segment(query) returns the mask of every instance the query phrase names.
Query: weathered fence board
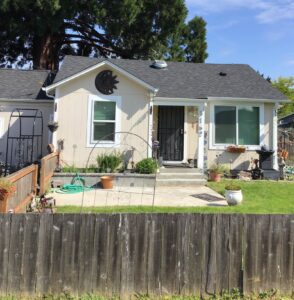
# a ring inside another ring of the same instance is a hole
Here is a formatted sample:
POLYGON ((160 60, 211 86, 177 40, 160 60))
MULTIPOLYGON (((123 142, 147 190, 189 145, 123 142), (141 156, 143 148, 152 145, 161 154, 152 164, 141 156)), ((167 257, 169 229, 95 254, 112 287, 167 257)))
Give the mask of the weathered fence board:
POLYGON ((30 202, 33 198, 36 193, 37 184, 38 166, 34 164, 17 171, 6 177, 10 181, 14 184, 16 188, 16 192, 8 198, 6 202, 0 206, 3 208, 1 212, 7 212, 10 210, 17 213, 26 211, 26 207, 30 202))
POLYGON ((40 184, 39 182, 40 188, 40 195, 44 194, 47 188, 50 187, 51 179, 58 164, 60 152, 55 152, 45 156, 41 159, 40 178, 40 184))
POLYGON ((77 294, 93 292, 105 295, 115 294, 127 299, 133 293, 148 294, 174 294, 206 296, 237 288, 247 293, 266 291, 276 289, 285 294, 293 294, 294 234, 294 215, 183 214, 116 214, 112 215, 78 214, 30 214, 9 215, 1 214, 0 219, 0 294, 33 294, 56 293, 67 291, 77 294))

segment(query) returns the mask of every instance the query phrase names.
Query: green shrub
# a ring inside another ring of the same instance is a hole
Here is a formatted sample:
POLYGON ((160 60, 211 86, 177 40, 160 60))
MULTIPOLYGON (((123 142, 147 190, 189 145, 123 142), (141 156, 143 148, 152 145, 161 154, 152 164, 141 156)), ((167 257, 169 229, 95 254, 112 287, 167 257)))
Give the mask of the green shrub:
POLYGON ((144 174, 152 174, 156 172, 158 166, 156 161, 154 159, 150 158, 147 158, 142 160, 136 164, 136 168, 135 169, 137 173, 144 174))
POLYGON ((103 173, 107 173, 109 172, 113 173, 116 169, 117 170, 123 161, 121 153, 115 151, 110 154, 107 154, 105 153, 97 156, 97 161, 99 172, 103 173))

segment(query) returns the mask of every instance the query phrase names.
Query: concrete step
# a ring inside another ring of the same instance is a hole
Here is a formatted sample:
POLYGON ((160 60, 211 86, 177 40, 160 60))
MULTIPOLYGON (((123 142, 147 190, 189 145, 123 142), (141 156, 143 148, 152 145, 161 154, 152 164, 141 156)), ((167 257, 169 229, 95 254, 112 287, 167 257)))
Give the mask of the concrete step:
POLYGON ((189 179, 187 180, 194 179, 202 179, 204 178, 203 174, 199 173, 161 173, 157 174, 157 179, 189 179))
POLYGON ((193 173, 201 173, 201 171, 199 169, 195 168, 170 168, 172 167, 166 168, 162 167, 161 169, 160 167, 160 174, 173 173, 186 173, 184 174, 193 173))
POLYGON ((181 186, 198 186, 205 185, 207 181, 206 180, 202 178, 203 179, 183 179, 179 178, 173 179, 164 179, 158 178, 156 181, 156 186, 174 186, 172 187, 181 186))

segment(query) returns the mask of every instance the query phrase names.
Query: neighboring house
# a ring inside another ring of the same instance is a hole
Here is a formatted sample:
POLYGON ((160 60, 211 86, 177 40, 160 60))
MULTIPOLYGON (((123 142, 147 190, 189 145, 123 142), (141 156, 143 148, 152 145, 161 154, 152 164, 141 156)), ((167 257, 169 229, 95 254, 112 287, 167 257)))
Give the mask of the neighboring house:
POLYGON ((294 160, 294 113, 293 113, 286 116, 279 118, 278 123, 278 143, 280 150, 284 150, 288 151, 288 155, 289 155, 288 159, 292 161, 294 160))
MULTIPOLYGON (((30 162, 32 149, 35 154, 42 152, 43 155, 47 153, 46 147, 51 138, 49 135, 47 126, 50 116, 53 118, 53 110, 54 100, 46 95, 42 88, 48 80, 49 71, 35 71, 7 69, 0 69, 0 161, 5 163, 6 157, 8 127, 10 123, 10 137, 19 137, 21 128, 22 139, 16 138, 10 141, 8 152, 9 152, 9 163, 11 158, 13 163, 18 163, 19 156, 22 155, 26 163, 30 162), (37 149, 37 136, 34 140, 34 145, 31 145, 33 141, 28 138, 31 135, 37 135, 41 133, 40 123, 41 119, 37 118, 43 114, 43 145, 39 144, 39 149, 37 149), (30 118, 22 118, 22 122, 16 117, 12 117, 9 123, 12 112, 15 111, 14 115, 18 117, 18 113, 17 108, 22 116, 25 114, 30 118), (36 112, 28 109, 38 109, 35 129, 35 133, 32 132, 33 128, 34 116, 36 112)), ((38 157, 32 157, 33 162, 38 157)))
POLYGON ((278 123, 279 128, 281 128, 285 129, 292 128, 290 129, 294 128, 294 113, 290 114, 286 116, 279 118, 278 123))
MULTIPOLYGON (((93 147, 96 146, 89 163, 95 163, 97 154, 115 150, 126 152, 134 149, 134 162, 152 155, 152 149, 147 144, 151 145, 155 139, 160 142, 159 155, 166 164, 181 164, 191 160, 197 161, 197 168, 205 169, 216 161, 230 164, 232 168, 247 169, 252 158, 257 157, 256 150, 265 144, 269 149, 277 150, 277 119, 276 112, 278 105, 287 99, 251 68, 247 65, 235 64, 201 64, 173 62, 155 64, 151 61, 115 59, 101 59, 70 56, 66 56, 52 84, 48 85, 43 89, 50 97, 54 97, 54 119, 59 125, 58 130, 52 135, 55 146, 63 139, 62 159, 69 165, 84 166, 93 147), (230 153, 226 151, 227 145, 246 145, 246 152, 241 154, 230 153), (121 134, 113 134, 117 132, 129 132, 133 135, 121 134)), ((274 158, 274 165, 277 169, 277 156, 275 151, 274 158)))

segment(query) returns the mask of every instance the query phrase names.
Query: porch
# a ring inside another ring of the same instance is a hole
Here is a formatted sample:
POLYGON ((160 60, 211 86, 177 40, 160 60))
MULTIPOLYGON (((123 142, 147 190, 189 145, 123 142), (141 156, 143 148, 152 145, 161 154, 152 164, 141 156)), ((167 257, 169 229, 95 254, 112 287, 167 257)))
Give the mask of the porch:
POLYGON ((205 105, 203 100, 167 99, 159 98, 155 98, 150 107, 150 117, 149 121, 151 141, 150 142, 158 141, 159 145, 156 155, 162 165, 172 167, 185 167, 198 168, 201 172, 204 168, 204 138, 205 116, 205 105))

